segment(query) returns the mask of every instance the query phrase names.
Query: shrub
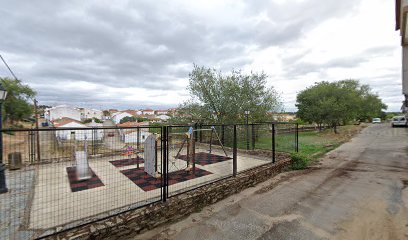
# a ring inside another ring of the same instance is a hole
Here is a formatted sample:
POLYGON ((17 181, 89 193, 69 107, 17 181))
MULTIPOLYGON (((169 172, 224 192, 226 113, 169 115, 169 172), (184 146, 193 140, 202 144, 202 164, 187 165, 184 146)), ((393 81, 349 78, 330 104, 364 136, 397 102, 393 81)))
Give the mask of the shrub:
POLYGON ((310 159, 307 155, 300 153, 292 153, 291 156, 292 161, 291 166, 292 169, 294 170, 298 170, 307 168, 309 164, 310 160, 310 159))

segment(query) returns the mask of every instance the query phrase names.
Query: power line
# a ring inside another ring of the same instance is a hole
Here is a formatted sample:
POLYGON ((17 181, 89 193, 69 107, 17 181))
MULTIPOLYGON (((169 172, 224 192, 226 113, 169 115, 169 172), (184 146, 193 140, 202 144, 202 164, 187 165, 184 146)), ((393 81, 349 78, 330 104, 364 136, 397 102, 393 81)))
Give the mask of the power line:
POLYGON ((17 81, 17 78, 9 66, 1 55, 0 56, 0 57, 3 62, 13 76, 17 81))

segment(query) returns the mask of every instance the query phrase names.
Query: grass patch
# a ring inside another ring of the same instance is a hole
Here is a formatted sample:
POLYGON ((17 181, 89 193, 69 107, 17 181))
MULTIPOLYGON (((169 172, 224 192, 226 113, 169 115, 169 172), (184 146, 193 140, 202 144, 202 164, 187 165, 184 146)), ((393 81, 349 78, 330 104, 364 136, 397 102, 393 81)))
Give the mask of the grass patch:
MULTIPOLYGON (((365 125, 361 125, 350 125, 338 127, 338 134, 335 134, 332 129, 327 129, 320 132, 319 131, 303 132, 299 132, 299 153, 296 153, 295 133, 287 133, 277 134, 275 138, 276 144, 276 152, 286 152, 290 153, 294 162, 292 169, 303 169, 320 158, 328 152, 336 148, 345 142, 349 141, 355 134, 359 133, 361 129, 365 127, 365 125)), ((259 136, 255 144, 255 148, 268 150, 272 149, 272 138, 269 132, 263 136, 259 136)), ((237 147, 241 148, 247 146, 242 143, 237 147)))
MULTIPOLYGON (((361 131, 366 125, 352 125, 342 126, 338 128, 339 133, 337 134, 333 133, 333 130, 329 129, 319 132, 311 132, 299 134, 299 151, 304 158, 305 156, 308 160, 307 163, 310 164, 314 162, 323 156, 328 152, 336 148, 342 144, 348 141, 355 135, 361 131)), ((300 156, 294 156, 294 158, 298 158, 300 156)))

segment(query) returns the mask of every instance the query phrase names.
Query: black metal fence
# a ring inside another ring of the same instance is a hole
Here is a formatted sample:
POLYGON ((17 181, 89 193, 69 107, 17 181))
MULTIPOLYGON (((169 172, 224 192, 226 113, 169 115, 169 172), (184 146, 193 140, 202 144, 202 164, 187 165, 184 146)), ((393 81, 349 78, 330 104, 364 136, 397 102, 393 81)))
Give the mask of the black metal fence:
POLYGON ((257 124, 170 126, 155 127, 151 126, 120 128, 115 127, 91 128, 3 129, 3 160, 7 167, 5 173, 8 192, 0 194, 0 239, 30 239, 44 237, 159 201, 165 201, 170 197, 222 179, 234 176, 243 171, 278 161, 280 152, 293 152, 298 150, 298 125, 289 123, 261 123, 257 124))

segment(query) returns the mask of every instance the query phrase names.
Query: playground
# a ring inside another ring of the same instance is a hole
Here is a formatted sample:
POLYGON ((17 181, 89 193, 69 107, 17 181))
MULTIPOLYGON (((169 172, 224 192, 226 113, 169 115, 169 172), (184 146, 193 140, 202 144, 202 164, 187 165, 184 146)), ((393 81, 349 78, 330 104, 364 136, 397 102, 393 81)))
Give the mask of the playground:
POLYGON ((226 135, 221 137, 214 127, 198 130, 190 128, 179 128, 175 131, 170 132, 165 136, 157 133, 151 134, 141 143, 132 143, 124 145, 120 150, 107 155, 97 154, 90 154, 92 147, 87 145, 92 141, 79 141, 70 161, 60 161, 24 166, 21 170, 7 171, 7 178, 19 181, 30 178, 31 186, 25 190, 24 199, 20 196, 9 194, 1 195, 2 198, 10 197, 9 202, 25 201, 23 209, 17 210, 16 219, 23 219, 18 223, 18 232, 25 231, 49 231, 53 232, 76 226, 155 202, 163 200, 164 194, 168 197, 196 188, 233 175, 235 162, 236 172, 240 172, 272 162, 272 154, 259 154, 266 151, 260 151, 234 150, 232 138, 226 135))

